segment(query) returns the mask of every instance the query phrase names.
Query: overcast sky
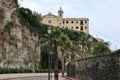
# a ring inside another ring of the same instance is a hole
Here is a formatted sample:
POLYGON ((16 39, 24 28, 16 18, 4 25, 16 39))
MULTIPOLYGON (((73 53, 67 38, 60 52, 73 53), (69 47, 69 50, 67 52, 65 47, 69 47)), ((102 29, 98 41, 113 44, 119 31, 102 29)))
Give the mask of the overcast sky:
POLYGON ((20 5, 20 6, 31 9, 32 11, 36 11, 44 15, 50 12, 56 15, 57 15, 58 10, 60 7, 61 6, 64 12, 64 17, 73 18, 89 18, 89 22, 90 34, 94 36, 95 37, 104 39, 106 42, 110 42, 111 44, 110 48, 113 50, 119 49, 120 47, 120 15, 120 0, 18 0, 20 5))

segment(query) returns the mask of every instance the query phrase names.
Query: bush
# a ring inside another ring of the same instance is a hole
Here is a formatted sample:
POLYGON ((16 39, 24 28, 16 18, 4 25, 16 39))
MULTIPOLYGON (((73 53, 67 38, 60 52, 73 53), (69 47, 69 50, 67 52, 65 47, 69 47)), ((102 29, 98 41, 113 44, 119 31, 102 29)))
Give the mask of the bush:
POLYGON ((32 73, 33 72, 32 69, 22 68, 0 68, 0 74, 9 73, 32 73))
POLYGON ((36 69, 35 72, 38 73, 48 73, 48 69, 36 69))
MULTIPOLYGON (((26 68, 9 68, 5 67, 7 68, 0 68, 0 74, 13 73, 32 73, 34 71, 32 69, 26 68)), ((35 72, 38 73, 48 73, 48 69, 44 69, 38 68, 40 69, 35 69, 35 72)))

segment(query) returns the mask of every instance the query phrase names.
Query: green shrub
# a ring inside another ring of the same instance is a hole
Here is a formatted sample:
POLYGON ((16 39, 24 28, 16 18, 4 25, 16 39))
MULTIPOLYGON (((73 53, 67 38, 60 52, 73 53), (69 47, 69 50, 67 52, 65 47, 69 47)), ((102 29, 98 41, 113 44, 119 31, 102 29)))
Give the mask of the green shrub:
MULTIPOLYGON (((0 74, 11 73, 32 73, 34 71, 32 69, 26 68, 0 68, 0 74)), ((48 69, 38 69, 40 68, 34 70, 36 71, 34 72, 39 73, 47 73, 48 71, 48 69)))
POLYGON ((48 71, 48 69, 36 69, 35 72, 38 73, 47 73, 48 71))
POLYGON ((22 68, 0 68, 0 74, 9 73, 32 73, 33 72, 32 69, 22 68))

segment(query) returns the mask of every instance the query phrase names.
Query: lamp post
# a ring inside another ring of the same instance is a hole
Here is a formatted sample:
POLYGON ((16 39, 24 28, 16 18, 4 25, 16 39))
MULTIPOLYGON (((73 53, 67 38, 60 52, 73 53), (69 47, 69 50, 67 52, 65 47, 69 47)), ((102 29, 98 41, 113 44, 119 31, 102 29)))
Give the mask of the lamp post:
POLYGON ((52 27, 48 27, 48 34, 49 40, 48 47, 49 45, 48 49, 49 53, 48 54, 48 80, 50 80, 50 68, 51 70, 50 65, 51 65, 50 62, 51 61, 50 58, 51 53, 49 52, 51 52, 50 41, 51 28, 52 27))

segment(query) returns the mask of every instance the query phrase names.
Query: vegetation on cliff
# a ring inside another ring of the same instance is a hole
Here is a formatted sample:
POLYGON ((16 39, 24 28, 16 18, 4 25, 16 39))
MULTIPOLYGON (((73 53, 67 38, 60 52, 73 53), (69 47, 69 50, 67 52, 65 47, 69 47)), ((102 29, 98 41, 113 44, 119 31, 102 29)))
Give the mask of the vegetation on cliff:
POLYGON ((40 39, 42 36, 43 38, 43 35, 44 37, 47 32, 47 27, 49 26, 41 23, 40 24, 41 19, 41 15, 40 15, 37 13, 33 12, 29 9, 21 7, 20 9, 19 7, 19 13, 20 21, 24 27, 24 25, 31 31, 29 32, 36 34, 34 35, 38 34, 40 39))

